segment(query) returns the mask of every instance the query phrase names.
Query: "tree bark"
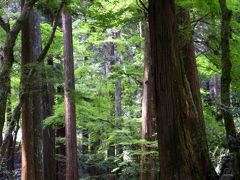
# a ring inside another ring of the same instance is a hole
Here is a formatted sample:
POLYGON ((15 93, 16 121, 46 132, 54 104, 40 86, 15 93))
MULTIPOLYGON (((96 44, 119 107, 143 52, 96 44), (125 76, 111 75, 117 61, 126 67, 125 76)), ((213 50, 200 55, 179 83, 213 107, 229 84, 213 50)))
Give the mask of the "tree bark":
POLYGON ((0 85, 1 83, 0 90, 0 103, 1 101, 0 108, 0 145, 2 142, 2 134, 3 128, 5 121, 5 115, 8 95, 10 82, 10 74, 12 66, 14 61, 13 48, 15 45, 16 40, 19 33, 24 23, 23 23, 29 15, 30 12, 32 8, 38 0, 30 0, 24 3, 23 1, 23 7, 20 15, 17 20, 13 25, 11 29, 10 30, 10 25, 9 23, 5 23, 0 17, 1 21, 0 26, 6 31, 7 35, 3 50, 3 56, 1 57, 0 76, 0 85))
POLYGON ((23 138, 22 147, 22 179, 26 180, 30 179, 32 180, 36 179, 39 180, 43 179, 43 147, 42 142, 43 138, 42 131, 42 98, 41 91, 42 87, 41 70, 42 70, 40 64, 36 62, 41 52, 41 41, 40 22, 39 15, 36 10, 31 10, 29 18, 24 22, 24 26, 22 30, 22 78, 21 80, 23 93, 25 94, 23 99, 22 114, 22 140, 23 138), (29 78, 29 74, 33 74, 31 78, 29 78))
MULTIPOLYGON (((144 78, 143 85, 142 106, 142 124, 141 135, 142 139, 144 139, 148 141, 153 141, 157 139, 154 137, 155 129, 155 116, 153 100, 154 98, 153 83, 152 68, 152 64, 150 55, 151 51, 150 47, 149 26, 147 22, 145 24, 145 37, 144 58, 144 78)), ((141 158, 141 170, 140 179, 142 180, 155 179, 155 163, 153 158, 151 154, 146 154, 148 155, 142 155, 141 158)), ((152 150, 151 148, 147 146, 143 146, 144 153, 152 150)))
POLYGON ((204 172, 204 174, 210 174, 214 175, 215 171, 210 159, 208 152, 209 152, 208 147, 207 138, 205 130, 205 122, 202 108, 202 104, 200 92, 200 88, 198 72, 196 63, 195 54, 195 50, 193 42, 192 34, 192 30, 190 18, 190 14, 189 14, 188 10, 187 10, 180 7, 178 9, 178 22, 181 27, 184 28, 184 34, 188 34, 188 36, 180 34, 179 38, 181 43, 180 44, 181 55, 183 60, 186 76, 189 83, 192 97, 197 112, 197 116, 196 120, 199 122, 195 122, 199 125, 200 125, 198 129, 194 129, 192 132, 192 136, 199 136, 198 144, 197 142, 195 145, 195 150, 199 155, 200 153, 200 159, 197 160, 200 162, 200 167, 202 168, 202 172, 204 172))
POLYGON ((63 29, 64 37, 64 72, 65 76, 64 91, 65 116, 66 130, 66 179, 70 180, 78 180, 78 174, 77 155, 77 151, 76 128, 76 114, 75 109, 74 92, 75 88, 74 71, 73 49, 72 30, 72 19, 70 15, 64 10, 63 9, 62 16, 63 29))
POLYGON ((198 129, 202 128, 197 112, 197 109, 193 98, 188 80, 185 74, 184 65, 181 59, 180 54, 178 36, 178 29, 176 20, 175 1, 173 0, 164 0, 160 1, 156 0, 149 0, 149 16, 151 51, 151 56, 155 70, 155 77, 154 75, 156 98, 156 119, 159 147, 160 171, 161 179, 195 180, 198 179, 217 179, 216 175, 205 173, 200 161, 202 155, 196 151, 196 144, 201 137, 202 133, 198 129))
MULTIPOLYGON (((43 144, 44 164, 44 179, 48 179, 55 180, 56 178, 56 170, 55 151, 55 130, 50 126, 45 126, 43 130, 43 144)), ((49 83, 43 86, 43 93, 44 91, 43 98, 43 117, 44 119, 52 115, 53 115, 54 97, 54 88, 53 84, 49 83)), ((50 57, 48 60, 48 65, 53 66, 53 59, 50 57)), ((44 76, 45 79, 48 79, 46 78, 48 77, 44 76)))
MULTIPOLYGON (((224 120, 225 127, 227 139, 231 136, 236 138, 237 133, 236 128, 234 122, 233 116, 231 112, 230 85, 232 80, 231 75, 232 66, 230 54, 230 48, 231 26, 230 26, 232 15, 232 11, 228 9, 226 2, 226 0, 219 0, 220 4, 221 12, 222 16, 221 23, 221 51, 222 49, 221 56, 221 69, 222 73, 221 76, 221 109, 224 120)), ((232 147, 230 142, 228 140, 229 149, 233 156, 232 165, 233 170, 234 178, 238 180, 240 179, 240 155, 239 150, 232 147)))
POLYGON ((230 105, 231 107, 230 98, 230 87, 232 78, 231 77, 231 73, 232 65, 230 57, 230 45, 229 41, 231 34, 231 29, 230 24, 232 15, 232 11, 229 10, 226 5, 226 0, 219 0, 222 14, 221 35, 221 50, 222 48, 221 61, 222 65, 221 66, 222 71, 221 80, 221 95, 222 113, 224 118, 224 122, 227 136, 231 135, 232 136, 236 136, 236 129, 234 124, 233 117, 230 111, 230 105))

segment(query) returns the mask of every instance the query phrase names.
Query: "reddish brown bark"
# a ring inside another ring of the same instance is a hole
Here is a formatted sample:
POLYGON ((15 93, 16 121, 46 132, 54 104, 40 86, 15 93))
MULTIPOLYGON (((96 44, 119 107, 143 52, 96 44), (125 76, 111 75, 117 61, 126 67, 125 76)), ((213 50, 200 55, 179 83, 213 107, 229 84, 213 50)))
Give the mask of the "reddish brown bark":
POLYGON ((33 9, 30 13, 31 16, 24 22, 24 26, 22 30, 22 78, 21 80, 22 90, 24 94, 23 100, 22 113, 22 152, 22 179, 25 180, 31 179, 32 180, 36 179, 39 180, 43 179, 43 166, 42 127, 42 107, 41 84, 41 69, 39 65, 36 61, 38 57, 41 52, 41 42, 40 23, 39 14, 33 9), (30 71, 32 76, 29 79, 30 71), (33 67, 33 62, 35 64, 33 67))
POLYGON ((3 56, 1 56, 1 61, 2 65, 0 68, 0 85, 1 83, 0 90, 0 140, 0 144, 2 144, 2 134, 3 128, 5 121, 5 115, 7 102, 8 94, 10 86, 10 74, 14 60, 13 49, 14 48, 17 37, 23 25, 23 23, 29 15, 29 13, 32 8, 37 1, 38 0, 30 0, 26 3, 25 3, 23 7, 20 15, 15 23, 13 24, 12 28, 10 28, 10 24, 5 22, 4 21, 0 16, 0 26, 6 31, 7 35, 3 50, 3 56))
POLYGON ((201 99, 200 90, 199 78, 197 68, 195 56, 195 49, 193 44, 192 33, 191 35, 192 29, 190 19, 190 15, 188 11, 186 9, 180 8, 178 10, 178 17, 179 25, 183 27, 185 33, 183 34, 189 34, 189 36, 185 36, 181 34, 179 38, 181 43, 180 45, 184 66, 186 76, 190 86, 191 94, 194 104, 194 108, 196 111, 197 118, 195 119, 199 122, 195 122, 201 126, 197 129, 193 129, 192 134, 193 138, 195 136, 199 136, 198 141, 199 142, 193 146, 195 146, 194 148, 197 153, 200 154, 200 159, 198 159, 201 169, 202 167, 202 172, 204 172, 204 174, 214 174, 215 172, 210 159, 208 152, 208 147, 206 134, 205 129, 205 124, 203 112, 201 99))
POLYGON ((34 172, 35 162, 33 161, 34 157, 34 140, 33 123, 32 118, 33 116, 32 111, 29 111, 29 107, 32 107, 32 103, 30 95, 30 88, 28 83, 24 83, 25 79, 27 79, 27 77, 29 73, 29 69, 27 68, 27 64, 31 63, 31 55, 29 52, 30 48, 31 50, 30 36, 30 32, 29 25, 30 27, 29 19, 28 19, 24 22, 24 26, 22 29, 22 75, 21 79, 22 83, 22 90, 24 91, 25 95, 25 96, 22 102, 23 102, 22 109, 22 177, 20 177, 24 180, 31 180, 29 179, 35 180, 35 170, 34 172))
POLYGON ((191 88, 187 79, 180 55, 178 36, 178 29, 176 19, 175 4, 175 0, 164 0, 160 1, 154 0, 149 0, 149 7, 150 38, 151 44, 151 55, 155 72, 156 112, 156 119, 159 147, 160 169, 161 179, 193 179, 191 180, 200 179, 217 179, 216 175, 214 174, 205 173, 200 161, 202 155, 196 149, 196 145, 201 138, 202 132, 199 131, 202 127, 198 118, 197 112, 193 97, 191 93, 191 88))
MULTIPOLYGON (((144 139, 148 141, 153 141, 157 139, 154 137, 155 129, 155 116, 153 100, 154 99, 153 82, 151 66, 152 64, 150 55, 150 43, 149 26, 147 22, 145 25, 145 37, 144 58, 144 78, 143 85, 142 106, 142 127, 141 131, 142 135, 141 134, 142 139, 144 139)), ((147 155, 142 155, 141 158, 141 170, 140 179, 142 180, 155 179, 155 163, 153 158, 151 154, 147 155)), ((147 146, 144 146, 143 149, 145 151, 151 151, 152 149, 147 146)))
POLYGON ((66 179, 73 180, 78 180, 78 176, 77 155, 77 151, 76 128, 76 114, 75 109, 74 92, 75 88, 74 71, 73 49, 72 30, 72 19, 68 12, 64 11, 63 10, 62 17, 63 28, 64 38, 64 72, 65 76, 64 91, 65 116, 66 130, 66 179))

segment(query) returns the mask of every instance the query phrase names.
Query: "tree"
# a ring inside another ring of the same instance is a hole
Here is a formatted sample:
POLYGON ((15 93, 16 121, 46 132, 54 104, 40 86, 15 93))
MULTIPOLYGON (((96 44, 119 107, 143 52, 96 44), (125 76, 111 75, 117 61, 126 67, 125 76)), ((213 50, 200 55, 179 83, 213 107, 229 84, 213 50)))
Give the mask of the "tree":
POLYGON ((203 172, 207 174, 215 174, 215 171, 212 165, 208 152, 209 151, 208 147, 206 134, 205 129, 205 122, 203 113, 202 106, 200 91, 199 77, 196 63, 195 54, 195 50, 193 42, 192 33, 191 35, 192 29, 190 18, 190 14, 188 10, 182 7, 178 7, 178 13, 177 11, 178 18, 177 20, 179 25, 184 30, 179 35, 179 42, 182 61, 183 59, 184 68, 187 80, 189 84, 192 98, 194 105, 194 111, 196 111, 197 116, 196 120, 198 125, 198 130, 192 131, 192 135, 193 137, 197 136, 198 143, 194 145, 196 152, 200 154, 200 159, 198 159, 203 172), (198 135, 195 131, 199 131, 198 135))
MULTIPOLYGON (((222 71, 221 78, 221 109, 223 116, 227 139, 231 137, 235 137, 237 136, 237 132, 235 126, 233 116, 231 112, 230 86, 232 80, 231 76, 232 64, 230 54, 230 48, 231 26, 230 26, 232 15, 232 11, 228 9, 226 2, 226 0, 219 0, 221 11, 222 18, 221 21, 221 73, 222 71)), ((232 147, 228 140, 228 144, 230 152, 233 153, 233 164, 232 162, 233 173, 235 177, 235 179, 240 179, 240 169, 239 171, 240 163, 240 157, 239 150, 232 147)))
POLYGON ((41 66, 37 61, 39 56, 41 52, 42 44, 41 40, 40 23, 40 18, 38 12, 35 10, 31 10, 29 18, 24 22, 24 26, 22 30, 22 77, 21 81, 22 87, 22 92, 24 95, 23 99, 22 112, 22 140, 23 138, 22 147, 22 179, 38 179, 40 180, 44 178, 43 173, 44 172, 43 165, 43 136, 42 121, 43 117, 42 110, 42 96, 41 91, 42 87, 41 66), (30 79, 28 77, 32 74, 30 79))
MULTIPOLYGON (((141 135, 142 139, 144 139, 148 141, 152 141, 156 140, 156 137, 154 136, 155 132, 155 113, 154 111, 155 107, 153 103, 155 98, 153 88, 154 90, 153 74, 154 76, 150 52, 151 54, 150 41, 149 26, 147 22, 146 21, 145 28, 145 37, 144 58, 144 78, 143 85, 142 106, 142 122, 141 135)), ((143 180, 150 179, 155 179, 155 163, 151 153, 146 155, 142 155, 141 160, 141 177, 139 177, 143 180)), ((145 151, 150 151, 153 149, 150 147, 144 146, 143 149, 145 151)))
POLYGON ((3 128, 5 121, 5 116, 7 101, 9 91, 10 87, 10 74, 12 66, 14 62, 14 58, 13 49, 14 48, 17 37, 23 25, 23 23, 28 16, 32 8, 38 0, 29 0, 31 1, 26 1, 23 5, 22 10, 20 15, 12 27, 13 28, 10 28, 10 24, 4 21, 2 17, 0 17, 0 26, 3 28, 7 35, 3 50, 3 55, 1 58, 0 80, 0 85, 1 83, 0 90, 0 141, 0 145, 2 142, 2 134, 3 128))
POLYGON ((221 93, 222 113, 224 118, 224 122, 227 136, 236 136, 236 131, 233 119, 233 117, 230 111, 230 93, 231 77, 231 73, 232 65, 230 57, 230 44, 229 40, 231 36, 231 28, 230 24, 232 15, 232 11, 228 9, 226 4, 226 0, 219 0, 222 14, 221 33, 221 50, 222 48, 221 60, 222 64, 221 65, 222 72, 221 79, 221 93))
POLYGON ((66 134, 66 179, 77 180, 78 178, 77 154, 77 150, 76 131, 76 114, 75 110, 74 91, 75 88, 74 71, 73 46, 72 31, 72 19, 70 14, 64 9, 62 13, 63 32, 64 34, 64 73, 65 77, 64 90, 64 96, 65 112, 66 134))
POLYGON ((213 172, 209 169, 206 171, 199 160, 201 159, 201 153, 197 151, 196 146, 202 134, 202 127, 199 122, 197 110, 193 98, 188 80, 186 76, 182 60, 180 54, 177 23, 175 7, 175 0, 168 1, 164 0, 163 1, 149 0, 149 22, 150 30, 151 56, 155 70, 154 80, 156 84, 154 91, 156 92, 156 119, 159 148, 160 170, 161 179, 217 179, 216 175, 211 173, 213 172))
MULTIPOLYGON (((52 126, 47 126, 43 128, 43 147, 44 167, 44 179, 49 179, 53 180, 56 179, 56 170, 55 151, 55 130, 52 126)), ((50 116, 53 115, 54 111, 53 107, 54 105, 54 85, 50 82, 43 86, 43 95, 42 99, 43 103, 43 118, 45 119, 50 116)), ((53 59, 51 56, 48 60, 47 64, 51 66, 53 66, 53 59)), ((46 75, 43 78, 47 79, 46 75)))

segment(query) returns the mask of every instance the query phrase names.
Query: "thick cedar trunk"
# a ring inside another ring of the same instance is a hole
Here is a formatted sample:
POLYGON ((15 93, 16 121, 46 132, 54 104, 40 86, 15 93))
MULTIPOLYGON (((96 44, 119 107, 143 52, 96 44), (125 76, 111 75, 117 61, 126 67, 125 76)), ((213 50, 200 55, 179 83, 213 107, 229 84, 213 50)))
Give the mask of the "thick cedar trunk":
POLYGON ((221 66, 222 70, 221 81, 221 94, 222 112, 224 119, 225 127, 227 136, 231 135, 232 136, 236 136, 236 131, 233 119, 233 117, 230 111, 230 104, 231 106, 230 99, 230 91, 231 77, 231 73, 232 65, 230 57, 230 45, 229 41, 231 34, 231 29, 230 25, 232 14, 232 12, 227 8, 226 4, 226 0, 219 0, 220 2, 221 9, 222 13, 222 17, 221 36, 221 45, 222 51, 221 60, 222 64, 221 66))
POLYGON ((76 114, 75 109, 74 92, 75 88, 74 71, 73 49, 72 32, 72 19, 70 15, 65 11, 64 10, 62 14, 62 18, 64 37, 64 72, 65 76, 64 91, 65 116, 66 130, 66 179, 70 180, 77 180, 78 178, 77 154, 77 150, 76 129, 76 114))
MULTIPOLYGON (((150 49, 150 48, 149 26, 147 22, 145 25, 145 37, 144 58, 144 78, 143 85, 142 106, 142 124, 141 135, 142 139, 144 139, 148 141, 153 141, 155 140, 154 133, 155 133, 154 129, 154 121, 155 115, 153 101, 154 95, 153 86, 153 82, 151 66, 150 49)), ((142 180, 155 179, 155 163, 153 158, 151 154, 147 155, 142 155, 141 158, 141 170, 140 179, 142 180)), ((146 151, 151 151, 152 149, 144 145, 143 150, 146 151)))
POLYGON ((34 5, 37 0, 32 0, 25 4, 25 5, 22 9, 22 11, 16 22, 14 24, 10 30, 10 24, 3 22, 3 26, 1 23, 1 25, 5 31, 6 31, 7 35, 3 50, 3 56, 1 56, 0 77, 0 85, 1 83, 0 90, 0 140, 0 144, 2 144, 2 134, 3 128, 5 121, 5 115, 8 95, 10 82, 10 74, 11 70, 14 60, 13 49, 18 35, 23 25, 24 19, 25 21, 28 16, 30 11, 34 5))
POLYGON ((22 113, 22 172, 22 179, 25 180, 31 179, 32 180, 36 179, 39 180, 43 179, 43 164, 42 127, 42 106, 41 85, 41 68, 40 64, 37 64, 36 61, 41 51, 41 43, 40 22, 39 15, 34 9, 30 13, 30 17, 24 22, 24 26, 22 30, 22 78, 21 80, 23 93, 25 93, 23 100, 22 113), (29 72, 32 72, 32 77, 29 79, 29 72), (29 63, 34 63, 33 68, 29 63), (27 81, 25 80, 30 79, 27 81))
POLYGON ((161 179, 195 180, 200 179, 217 179, 214 174, 206 174, 203 169, 204 169, 199 161, 201 158, 201 153, 196 151, 195 145, 201 138, 202 133, 197 130, 202 128, 198 118, 197 111, 188 81, 184 71, 184 66, 181 60, 179 51, 177 32, 177 27, 175 11, 175 4, 174 0, 164 0, 160 1, 156 0, 149 0, 149 16, 151 51, 151 56, 155 70, 156 113, 156 119, 159 147, 160 169, 161 179))
MULTIPOLYGON (((55 151, 55 131, 52 127, 46 126, 43 130, 43 143, 44 163, 44 179, 49 179, 53 180, 56 179, 56 170, 55 151)), ((52 115, 53 114, 54 98, 54 94, 53 96, 54 90, 54 86, 50 83, 44 85, 43 90, 44 94, 43 95, 43 113, 44 119, 52 115)), ((53 65, 53 60, 54 59, 50 58, 48 60, 48 65, 54 66, 53 65)), ((47 78, 46 76, 43 78, 47 78)))
POLYGON ((190 20, 190 16, 189 12, 185 9, 179 8, 178 15, 178 21, 180 26, 182 26, 189 36, 187 37, 180 34, 180 45, 181 53, 184 65, 184 67, 187 79, 189 83, 192 97, 197 113, 197 122, 196 123, 200 125, 198 129, 193 129, 192 134, 194 136, 199 136, 198 141, 194 146, 196 152, 200 154, 200 159, 198 159, 198 160, 200 164, 201 171, 205 174, 210 174, 214 175, 215 171, 212 165, 208 152, 208 147, 206 134, 205 129, 205 124, 203 112, 201 99, 200 90, 199 78, 197 68, 195 56, 195 49, 193 43, 192 34, 191 36, 192 29, 190 20), (196 135, 196 131, 200 131, 197 133, 196 135))
POLYGON ((33 105, 32 104, 30 92, 29 81, 28 83, 24 81, 27 77, 30 71, 27 67, 28 64, 31 63, 31 56, 30 51, 31 47, 30 38, 29 19, 28 19, 24 22, 24 26, 22 30, 22 75, 21 79, 22 83, 22 90, 25 94, 25 96, 22 101, 23 102, 22 109, 22 177, 20 177, 24 180, 36 180, 34 166, 35 168, 35 162, 33 161, 34 157, 34 138, 33 125, 32 116, 33 118, 32 109, 33 105))

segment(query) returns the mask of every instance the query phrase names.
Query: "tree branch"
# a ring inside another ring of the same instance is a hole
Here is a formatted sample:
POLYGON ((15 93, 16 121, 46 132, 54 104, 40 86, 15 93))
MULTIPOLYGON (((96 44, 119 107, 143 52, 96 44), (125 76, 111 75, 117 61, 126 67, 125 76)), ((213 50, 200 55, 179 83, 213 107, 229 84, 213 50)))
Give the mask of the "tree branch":
POLYGON ((144 11, 148 14, 149 10, 143 2, 142 0, 135 0, 137 1, 137 5, 144 11), (138 3, 139 1, 140 5, 138 3))
POLYGON ((0 26, 2 27, 4 31, 9 32, 10 28, 10 27, 9 23, 7 23, 2 19, 4 18, 0 17, 0 26))
POLYGON ((23 23, 27 17, 28 17, 30 12, 34 5, 38 0, 33 0, 25 2, 20 15, 14 24, 12 28, 8 33, 6 40, 5 47, 4 46, 4 51, 10 50, 9 49, 14 47, 15 43, 15 42, 20 31, 22 27, 23 23))
POLYGON ((57 25, 58 19, 60 15, 60 13, 63 7, 64 3, 62 2, 60 5, 59 9, 58 9, 55 17, 53 23, 52 31, 47 43, 41 52, 37 60, 37 62, 42 62, 46 56, 49 50, 54 38, 56 30, 57 30, 57 25))

